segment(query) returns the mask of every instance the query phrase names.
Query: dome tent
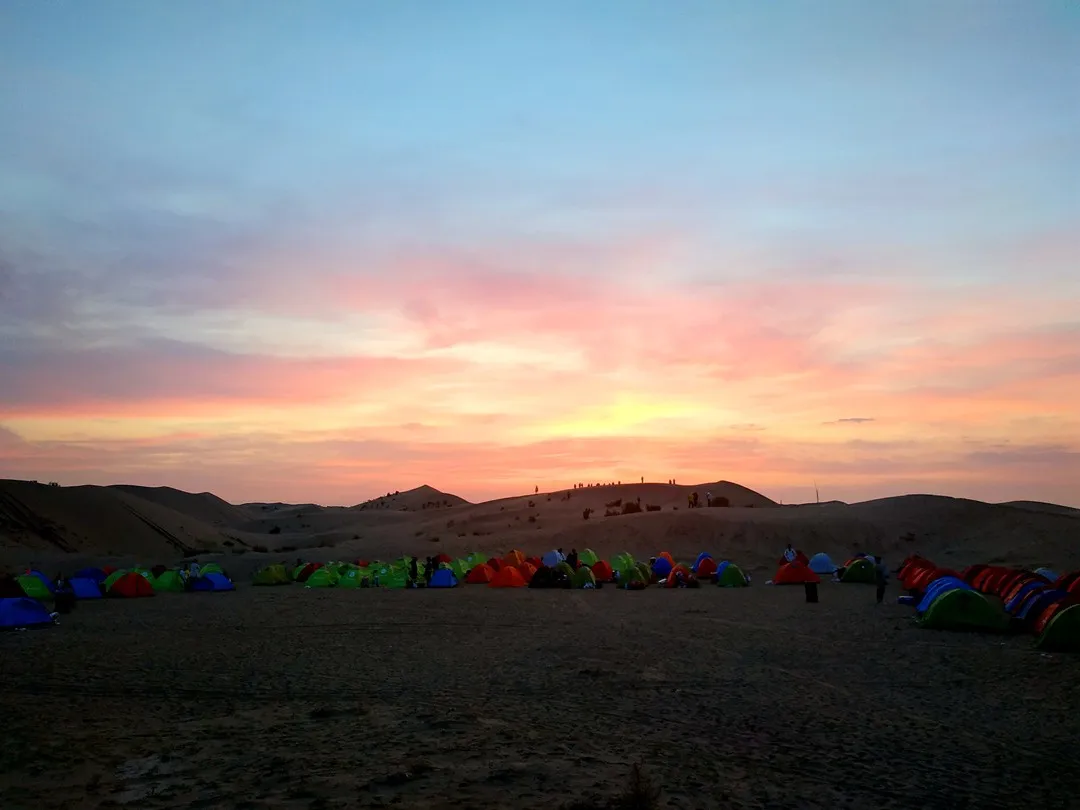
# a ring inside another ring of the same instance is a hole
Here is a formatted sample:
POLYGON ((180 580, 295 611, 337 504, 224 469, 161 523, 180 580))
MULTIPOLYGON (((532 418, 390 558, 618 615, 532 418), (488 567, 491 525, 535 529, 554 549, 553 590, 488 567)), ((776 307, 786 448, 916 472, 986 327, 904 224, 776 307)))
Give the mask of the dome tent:
POLYGON ((101 588, 98 582, 91 578, 81 577, 74 577, 68 581, 77 599, 98 599, 102 598, 101 588))
POLYGON ((40 577, 31 574, 18 576, 18 582, 22 589, 26 597, 42 600, 50 599, 53 595, 51 590, 40 577))
POLYGON ((185 589, 184 579, 180 573, 174 570, 166 570, 165 572, 151 580, 151 585, 154 591, 159 592, 167 591, 170 592, 183 592, 185 589))
POLYGON ((281 564, 272 564, 261 569, 256 572, 253 577, 253 584, 266 586, 284 584, 290 584, 291 580, 288 572, 285 566, 281 564))
POLYGON ((120 575, 114 579, 112 574, 106 581, 112 580, 107 589, 107 594, 112 597, 131 598, 155 596, 154 591, 149 581, 142 575, 133 571, 124 573, 116 572, 120 575))
POLYGON ((526 587, 526 583, 521 573, 516 567, 508 565, 502 568, 488 584, 489 587, 526 587))
POLYGON ((549 568, 553 568, 557 566, 561 560, 560 556, 556 550, 552 550, 542 554, 541 561, 543 565, 549 568))
POLYGON ((587 548, 578 554, 578 558, 579 564, 592 567, 599 559, 596 553, 591 548, 587 548))
POLYGON ((781 565, 773 579, 774 585, 820 583, 820 577, 806 566, 797 562, 792 562, 781 565))
POLYGON ((1080 651, 1080 604, 1073 604, 1057 611, 1049 620, 1036 642, 1036 649, 1052 651, 1080 651))
POLYGON ((488 565, 482 563, 472 568, 465 577, 466 584, 486 584, 492 581, 497 573, 488 565))
POLYGON ((332 570, 324 567, 320 567, 309 574, 303 581, 306 588, 320 588, 333 587, 337 585, 339 578, 337 574, 332 570))
POLYGON ((611 566, 606 561, 600 560, 591 567, 595 580, 599 582, 608 582, 612 581, 614 577, 614 573, 611 566))
POLYGON ((749 584, 743 571, 736 565, 728 561, 723 561, 717 569, 714 578, 717 585, 723 587, 745 587, 749 584))
POLYGON ((447 568, 442 568, 433 574, 428 584, 428 588, 451 588, 458 586, 458 581, 451 570, 447 568))
POLYGON ((974 590, 959 588, 955 588, 941 592, 918 621, 919 626, 928 629, 955 630, 979 630, 991 632, 1005 632, 1008 628, 1008 618, 1006 614, 990 603, 984 595, 974 590))
POLYGON ((44 626, 53 624, 54 620, 48 610, 37 600, 25 597, 0 599, 0 629, 14 629, 35 626, 44 626))
POLYGON ((579 589, 589 587, 596 588, 596 579, 591 569, 587 566, 583 566, 574 573, 572 581, 573 587, 579 589))
POLYGON ((817 574, 833 574, 838 568, 826 553, 820 552, 809 559, 808 567, 817 574))
POLYGON ((232 591, 236 589, 233 584, 224 574, 212 572, 208 574, 202 575, 190 581, 189 586, 190 590, 194 592, 217 592, 232 591))
POLYGON ((872 584, 876 583, 876 574, 874 562, 867 558, 857 558, 848 562, 840 579, 841 583, 872 584))
POLYGON ((702 579, 713 578, 717 572, 719 567, 715 559, 710 556, 703 559, 698 563, 692 569, 697 576, 702 579))

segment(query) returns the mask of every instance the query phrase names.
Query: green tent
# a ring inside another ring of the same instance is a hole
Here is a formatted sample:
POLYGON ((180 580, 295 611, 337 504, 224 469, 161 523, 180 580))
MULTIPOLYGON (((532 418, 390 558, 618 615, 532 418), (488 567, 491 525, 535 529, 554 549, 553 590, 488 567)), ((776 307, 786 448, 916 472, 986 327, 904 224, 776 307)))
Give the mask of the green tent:
POLYGON ((974 630, 992 632, 1005 632, 1009 626, 1009 617, 997 606, 993 604, 981 593, 971 590, 957 588, 942 593, 934 600, 926 611, 917 621, 920 626, 927 629, 954 630, 974 630))
POLYGON ((342 588, 357 588, 361 587, 362 581, 366 579, 370 580, 372 576, 368 571, 357 567, 353 567, 342 574, 337 583, 337 587, 342 588))
POLYGON ((595 552, 591 548, 585 548, 578 556, 579 562, 583 565, 590 566, 594 565, 599 559, 595 552))
POLYGON ((582 566, 575 573, 573 577, 572 582, 574 588, 584 588, 588 585, 594 587, 596 586, 596 580, 590 568, 586 566, 582 566))
POLYGON ((283 564, 272 564, 261 569, 254 574, 253 579, 253 584, 258 585, 270 585, 289 584, 291 581, 288 571, 283 564))
POLYGON ((200 576, 204 576, 207 574, 212 573, 225 574, 222 568, 218 563, 210 562, 199 566, 199 572, 200 576))
POLYGON ((185 589, 185 584, 182 576, 177 570, 167 570, 157 577, 151 580, 151 586, 155 592, 183 592, 185 589))
POLYGON ((573 581, 575 575, 575 571, 566 561, 561 561, 555 566, 554 571, 563 573, 573 581))
POLYGON ((468 564, 468 570, 481 564, 485 564, 488 558, 488 557, 478 552, 474 551, 466 555, 465 559, 468 564))
POLYGON ((850 563, 846 568, 841 578, 841 582, 846 583, 873 584, 876 582, 876 575, 874 562, 866 558, 858 558, 850 563))
POLYGON ((1073 652, 1080 651, 1080 605, 1072 605, 1058 611, 1051 619, 1037 640, 1035 645, 1037 649, 1052 651, 1064 651, 1073 652))
POLYGON ((644 582, 647 584, 651 583, 653 575, 647 563, 641 562, 636 565, 636 569, 640 574, 644 582))
POLYGON ((611 563, 612 567, 615 571, 623 571, 636 566, 635 558, 627 552, 624 552, 617 555, 613 558, 611 563))
POLYGON ((748 585, 745 575, 739 567, 732 563, 728 563, 718 577, 717 584, 723 587, 744 587, 748 585))
POLYGON ((325 567, 314 570, 304 583, 308 588, 320 588, 333 587, 337 585, 339 580, 338 576, 333 570, 325 567))
POLYGON ((647 586, 650 581, 647 577, 643 576, 642 572, 635 566, 627 569, 619 573, 618 582, 619 586, 624 588, 634 582, 639 582, 647 586))
POLYGON ((36 599, 44 600, 52 598, 52 594, 44 582, 37 575, 24 575, 18 577, 18 582, 26 596, 36 599))
POLYGON ((113 583, 121 577, 130 571, 126 569, 122 569, 115 571, 104 580, 103 587, 106 593, 108 593, 113 583))
POLYGON ((453 561, 449 566, 458 580, 464 580, 465 577, 470 569, 469 563, 465 558, 460 558, 453 561))

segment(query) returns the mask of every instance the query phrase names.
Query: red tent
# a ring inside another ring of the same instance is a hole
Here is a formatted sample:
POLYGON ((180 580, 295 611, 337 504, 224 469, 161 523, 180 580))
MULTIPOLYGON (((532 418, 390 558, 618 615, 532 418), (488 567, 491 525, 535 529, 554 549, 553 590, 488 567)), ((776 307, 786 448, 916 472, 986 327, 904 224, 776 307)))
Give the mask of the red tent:
POLYGON ((513 566, 518 566, 525 562, 525 556, 520 550, 513 550, 504 556, 503 560, 506 565, 513 566))
POLYGON ((436 565, 444 563, 448 564, 453 562, 453 558, 448 555, 444 553, 439 553, 434 559, 436 565))
POLYGON ((526 583, 520 571, 515 566, 504 566, 488 584, 489 587, 526 587, 526 583))
POLYGON ((486 564, 481 564, 471 569, 466 576, 465 583, 472 584, 485 584, 489 583, 495 578, 496 574, 495 570, 486 564))
POLYGON ((323 563, 312 562, 310 563, 306 563, 294 579, 298 582, 306 582, 312 573, 322 567, 323 567, 323 563))
POLYGON ((819 576, 806 566, 797 562, 793 562, 782 565, 779 569, 773 579, 775 585, 790 584, 818 583, 821 581, 819 576))
POLYGON ((706 557, 698 564, 697 571, 697 577, 704 579, 710 577, 716 572, 718 566, 715 560, 710 557, 706 557))
POLYGON ((614 573, 610 564, 603 560, 599 560, 590 568, 597 582, 609 582, 614 580, 614 573))
POLYGON ((488 560, 486 564, 495 571, 497 572, 503 568, 504 564, 502 560, 498 558, 493 557, 488 560))
POLYGON ((129 572, 116 579, 109 588, 108 596, 131 598, 138 597, 150 597, 156 595, 148 579, 137 572, 129 572))
POLYGON ((356 565, 361 568, 366 568, 371 564, 367 559, 358 558, 355 562, 356 565))
POLYGON ((678 575, 681 574, 684 583, 688 583, 695 578, 693 574, 687 566, 680 564, 672 568, 665 581, 665 587, 670 588, 674 588, 678 586, 678 575))

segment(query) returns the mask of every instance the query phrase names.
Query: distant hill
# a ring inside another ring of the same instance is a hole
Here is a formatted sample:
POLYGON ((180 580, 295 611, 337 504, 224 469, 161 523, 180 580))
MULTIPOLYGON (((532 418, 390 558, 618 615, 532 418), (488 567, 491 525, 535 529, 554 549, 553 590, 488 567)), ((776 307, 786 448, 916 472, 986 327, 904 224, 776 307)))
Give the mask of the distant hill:
POLYGON ((422 485, 413 489, 391 493, 350 507, 355 510, 370 510, 387 509, 399 511, 420 511, 466 505, 470 503, 465 499, 455 495, 443 492, 428 485, 422 485))
POLYGON ((202 549, 216 549, 228 545, 243 546, 246 542, 206 522, 203 518, 219 514, 219 506, 212 500, 176 490, 164 491, 138 487, 105 487, 93 486, 59 487, 24 481, 0 480, 0 548, 36 549, 51 552, 114 554, 143 554, 148 559, 167 559, 186 555, 202 549), (169 503, 194 509, 196 514, 183 513, 169 503))
POLYGON ((204 523, 211 525, 239 526, 251 519, 251 514, 244 507, 231 504, 209 492, 195 494, 169 487, 148 487, 121 484, 107 487, 109 489, 127 493, 138 497, 145 501, 158 504, 180 513, 194 517, 204 523))
POLYGON ((1032 501, 1010 501, 999 504, 999 505, 1040 512, 1080 517, 1080 509, 1072 507, 1051 503, 1032 501))

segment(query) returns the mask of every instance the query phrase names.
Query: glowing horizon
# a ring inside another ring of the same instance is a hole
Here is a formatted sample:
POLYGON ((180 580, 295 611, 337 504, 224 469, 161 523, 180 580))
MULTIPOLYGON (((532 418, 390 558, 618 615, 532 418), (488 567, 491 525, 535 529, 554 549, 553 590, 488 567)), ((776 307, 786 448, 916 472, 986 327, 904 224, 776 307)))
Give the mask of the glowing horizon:
POLYGON ((0 477, 209 490, 231 501, 353 503, 426 483, 474 501, 595 481, 735 481, 783 502, 812 501, 815 479, 825 499, 856 500, 921 491, 993 501, 1024 499, 1080 504, 1080 103, 1080 6, 911 2, 894 8, 834 0, 834 16, 782 3, 763 8, 687 2, 677 17, 651 2, 425 5, 266 2, 257 14, 209 3, 150 6, 102 0, 91 9, 64 2, 15 4, 0 15, 0 72, 23 79, 0 87, 0 428, 0 477))

